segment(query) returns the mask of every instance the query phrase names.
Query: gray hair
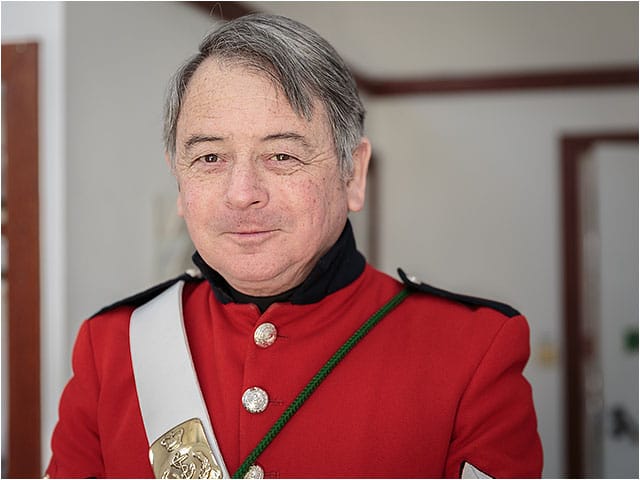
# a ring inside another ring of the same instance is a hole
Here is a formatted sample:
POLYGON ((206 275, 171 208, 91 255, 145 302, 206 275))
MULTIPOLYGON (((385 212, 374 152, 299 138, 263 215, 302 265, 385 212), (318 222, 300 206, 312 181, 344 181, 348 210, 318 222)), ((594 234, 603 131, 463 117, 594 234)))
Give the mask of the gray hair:
POLYGON ((187 86, 194 73, 204 60, 210 57, 239 62, 271 76, 284 93, 294 111, 308 120, 312 119, 314 99, 318 99, 325 107, 342 173, 347 178, 351 176, 353 169, 352 153, 362 138, 365 111, 358 93, 356 83, 346 64, 330 44, 310 28, 286 17, 262 14, 251 14, 226 23, 205 36, 199 47, 199 52, 187 60, 172 77, 167 91, 164 115, 164 145, 173 165, 175 160, 177 123, 187 86))

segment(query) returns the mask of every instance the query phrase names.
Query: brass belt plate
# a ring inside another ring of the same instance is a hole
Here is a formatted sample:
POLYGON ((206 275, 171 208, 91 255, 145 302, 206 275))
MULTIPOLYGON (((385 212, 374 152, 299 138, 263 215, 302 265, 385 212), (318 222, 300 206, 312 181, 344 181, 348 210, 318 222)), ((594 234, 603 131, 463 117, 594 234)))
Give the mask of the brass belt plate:
POLYGON ((201 421, 195 418, 176 426, 155 441, 151 446, 149 452, 150 461, 156 478, 171 479, 217 479, 223 477, 222 470, 218 463, 215 459, 206 437, 201 421))

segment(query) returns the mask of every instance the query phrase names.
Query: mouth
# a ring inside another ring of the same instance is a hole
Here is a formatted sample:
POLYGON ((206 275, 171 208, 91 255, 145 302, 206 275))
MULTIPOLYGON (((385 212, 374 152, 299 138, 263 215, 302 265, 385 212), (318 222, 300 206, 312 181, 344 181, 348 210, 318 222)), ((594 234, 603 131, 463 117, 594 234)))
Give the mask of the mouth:
POLYGON ((258 242, 263 241, 276 234, 277 230, 273 229, 249 229, 245 230, 233 231, 227 232, 227 236, 228 236, 233 240, 239 243, 254 242, 258 242))

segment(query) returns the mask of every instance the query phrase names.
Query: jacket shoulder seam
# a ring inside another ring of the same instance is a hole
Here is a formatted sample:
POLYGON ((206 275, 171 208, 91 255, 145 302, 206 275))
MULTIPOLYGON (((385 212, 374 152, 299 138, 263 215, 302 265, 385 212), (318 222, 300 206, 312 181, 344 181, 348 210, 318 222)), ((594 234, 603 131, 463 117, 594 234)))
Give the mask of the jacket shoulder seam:
POLYGON ((176 277, 151 287, 143 291, 130 296, 115 302, 101 309, 89 317, 91 319, 121 307, 138 307, 150 301, 175 284, 180 281, 184 281, 187 283, 197 283, 202 282, 204 278, 185 273, 176 277))
POLYGON ((473 309, 481 307, 487 307, 499 312, 509 318, 512 318, 521 315, 519 311, 507 304, 488 299, 456 293, 437 288, 419 281, 416 279, 408 276, 403 270, 399 268, 398 273, 403 284, 410 290, 434 296, 463 304, 473 309))

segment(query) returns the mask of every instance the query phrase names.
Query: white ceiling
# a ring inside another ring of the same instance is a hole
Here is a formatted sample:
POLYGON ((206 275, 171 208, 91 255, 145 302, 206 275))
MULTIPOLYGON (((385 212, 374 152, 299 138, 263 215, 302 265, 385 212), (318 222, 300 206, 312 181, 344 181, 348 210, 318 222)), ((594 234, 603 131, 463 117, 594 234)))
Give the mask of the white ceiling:
POLYGON ((244 5, 261 11, 285 15, 306 23, 328 39, 353 67, 371 77, 420 77, 424 76, 566 68, 591 68, 601 66, 638 64, 638 4, 634 2, 621 3, 607 2, 530 3, 526 2, 503 3, 485 2, 248 2, 244 5))

